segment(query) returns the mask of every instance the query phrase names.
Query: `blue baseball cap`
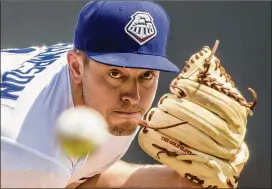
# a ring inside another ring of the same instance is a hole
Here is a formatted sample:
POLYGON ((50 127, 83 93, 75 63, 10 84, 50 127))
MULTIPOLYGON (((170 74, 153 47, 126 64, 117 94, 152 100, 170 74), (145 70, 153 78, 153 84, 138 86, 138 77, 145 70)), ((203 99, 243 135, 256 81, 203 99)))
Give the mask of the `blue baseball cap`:
POLYGON ((86 53, 89 58, 101 63, 108 65, 131 68, 147 69, 171 72, 179 72, 178 68, 166 58, 166 49, 169 35, 170 23, 168 16, 164 9, 159 5, 153 2, 147 1, 94 1, 86 4, 80 12, 74 34, 74 47, 86 53))

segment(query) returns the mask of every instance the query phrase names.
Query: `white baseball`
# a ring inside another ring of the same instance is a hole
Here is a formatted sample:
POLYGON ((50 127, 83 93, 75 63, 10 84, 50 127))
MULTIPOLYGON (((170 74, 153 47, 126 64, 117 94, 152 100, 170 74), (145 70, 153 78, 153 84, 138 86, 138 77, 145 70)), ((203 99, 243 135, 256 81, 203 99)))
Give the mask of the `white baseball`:
POLYGON ((56 137, 57 141, 62 148, 65 153, 70 156, 79 158, 87 155, 93 152, 107 140, 109 136, 107 123, 102 115, 96 111, 90 108, 85 107, 74 107, 64 111, 59 117, 56 123, 56 137))

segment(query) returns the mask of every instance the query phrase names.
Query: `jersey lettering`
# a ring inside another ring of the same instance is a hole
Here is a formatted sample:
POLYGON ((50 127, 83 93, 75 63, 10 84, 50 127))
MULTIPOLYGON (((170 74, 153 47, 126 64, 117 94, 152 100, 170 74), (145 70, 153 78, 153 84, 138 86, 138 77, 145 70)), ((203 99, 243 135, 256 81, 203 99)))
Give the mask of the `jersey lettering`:
POLYGON ((18 99, 20 93, 31 80, 38 74, 44 71, 46 68, 48 66, 55 62, 63 53, 67 52, 67 50, 71 49, 71 45, 67 44, 56 44, 58 45, 54 45, 47 48, 42 52, 36 56, 29 60, 24 62, 19 68, 3 73, 1 80, 1 98, 4 99, 17 100, 17 97, 18 99))

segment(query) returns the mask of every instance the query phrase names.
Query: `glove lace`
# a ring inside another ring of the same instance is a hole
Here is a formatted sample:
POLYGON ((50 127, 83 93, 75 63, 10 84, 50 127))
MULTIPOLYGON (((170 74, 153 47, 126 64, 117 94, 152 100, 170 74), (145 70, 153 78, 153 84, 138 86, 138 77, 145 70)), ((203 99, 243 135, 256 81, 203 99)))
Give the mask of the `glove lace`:
MULTIPOLYGON (((199 71, 199 74, 197 75, 198 79, 198 82, 205 85, 215 89, 216 90, 225 94, 234 99, 243 106, 244 106, 252 110, 254 109, 257 103, 257 94, 252 88, 248 88, 248 89, 251 93, 253 97, 253 101, 251 102, 247 102, 245 98, 233 91, 231 89, 224 86, 224 83, 220 83, 214 78, 210 77, 211 73, 208 73, 210 66, 210 61, 211 59, 214 55, 218 47, 219 42, 217 39, 213 48, 210 56, 206 60, 203 66, 204 66, 204 70, 199 71)), ((215 71, 219 69, 220 71, 220 77, 224 76, 226 78, 226 82, 231 84, 232 87, 235 88, 235 83, 231 80, 231 76, 227 74, 224 68, 220 63, 220 61, 217 57, 215 61, 216 65, 215 71)), ((184 63, 186 63, 184 67, 181 71, 181 73, 186 73, 188 68, 190 68, 190 63, 194 63, 193 57, 190 61, 191 62, 187 61, 184 63)), ((203 54, 202 50, 203 51, 208 52, 204 50, 206 49, 204 48, 203 48, 195 55, 195 59, 199 59, 198 53, 201 57, 203 54)), ((178 80, 180 80, 182 76, 178 76, 175 81, 173 86, 172 84, 171 87, 178 88, 174 85, 177 85, 178 80)), ((186 95, 186 91, 182 90, 184 91, 181 91, 181 97, 185 97, 186 95)))
MULTIPOLYGON (((183 124, 185 124, 189 122, 185 121, 175 124, 162 127, 155 127, 149 126, 147 122, 145 120, 141 120, 138 124, 140 126, 144 128, 143 131, 143 132, 147 132, 148 131, 147 128, 152 129, 156 131, 158 131, 162 129, 166 129, 179 126, 183 124)), ((153 113, 149 114, 152 115, 152 114, 153 113)))
MULTIPOLYGON (((252 94, 253 98, 253 102, 247 102, 245 98, 233 91, 232 92, 230 88, 225 87, 223 83, 219 83, 215 78, 211 78, 209 73, 208 72, 210 66, 209 62, 206 62, 204 65, 204 70, 199 72, 198 77, 198 82, 205 85, 213 88, 220 92, 222 92, 230 97, 234 99, 238 102, 243 106, 247 107, 252 110, 253 110, 257 103, 257 95, 255 91, 251 88, 248 88, 248 89, 252 94)), ((227 84, 229 82, 234 89, 235 85, 233 81, 231 80, 231 76, 227 74, 225 70, 220 63, 219 59, 216 59, 215 64, 216 62, 216 66, 215 70, 219 69, 220 71, 220 77, 225 76, 227 84)))

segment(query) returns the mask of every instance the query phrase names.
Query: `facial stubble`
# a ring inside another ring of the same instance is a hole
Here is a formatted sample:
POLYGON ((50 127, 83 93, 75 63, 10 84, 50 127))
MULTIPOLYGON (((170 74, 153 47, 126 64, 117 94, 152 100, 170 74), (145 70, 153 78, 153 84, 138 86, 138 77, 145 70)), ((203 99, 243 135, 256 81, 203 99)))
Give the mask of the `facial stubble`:
MULTIPOLYGON (((113 124, 109 118, 108 118, 106 114, 104 117, 106 120, 106 121, 108 124, 109 133, 116 136, 128 136, 133 134, 136 130, 138 126, 138 124, 130 122, 131 121, 125 121, 119 124, 113 124)), ((85 82, 83 82, 82 89, 82 94, 83 102, 86 106, 91 107, 88 96, 89 87, 85 85, 85 82)), ((87 79, 86 77, 85 79, 87 79)))

